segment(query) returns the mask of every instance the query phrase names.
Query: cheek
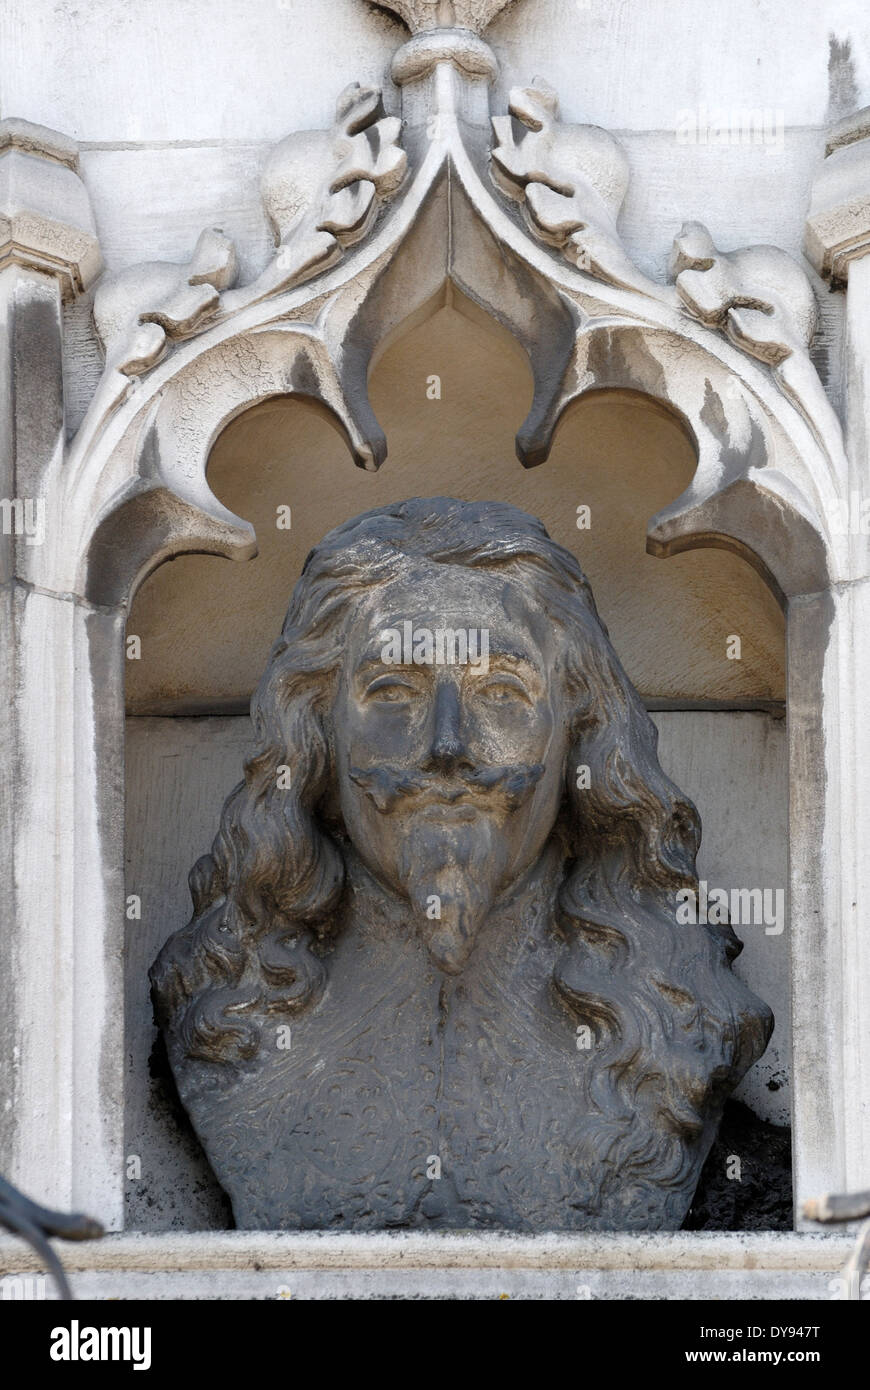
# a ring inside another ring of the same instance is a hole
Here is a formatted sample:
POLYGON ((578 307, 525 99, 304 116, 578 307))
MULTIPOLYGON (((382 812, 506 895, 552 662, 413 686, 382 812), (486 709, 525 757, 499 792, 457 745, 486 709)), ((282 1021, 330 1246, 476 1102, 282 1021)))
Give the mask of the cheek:
POLYGON ((558 711, 550 718, 548 734, 539 746, 536 756, 529 756, 529 762, 543 762, 545 770, 537 789, 535 801, 540 815, 547 819, 555 816, 565 794, 565 782, 567 761, 571 743, 568 721, 564 712, 558 711))
POLYGON ((492 754, 506 761, 535 762, 548 760, 555 727, 555 719, 552 711, 548 705, 532 707, 518 702, 501 706, 497 704, 474 708, 469 722, 480 744, 492 750, 492 754))
POLYGON ((341 814, 346 828, 350 833, 352 837, 371 819, 371 804, 356 785, 346 775, 340 774, 339 779, 339 798, 341 814))
POLYGON ((402 761, 413 756, 426 724, 427 709, 422 701, 404 704, 383 703, 362 707, 350 699, 340 713, 340 741, 350 761, 360 765, 368 765, 386 757, 393 761, 402 761))
MULTIPOLYGON (((357 700, 345 681, 333 709, 336 748, 350 757, 351 761, 357 760, 357 755, 368 746, 381 740, 384 732, 377 718, 377 709, 373 706, 364 706, 357 700)), ((395 712, 388 706, 382 706, 390 714, 395 712)))

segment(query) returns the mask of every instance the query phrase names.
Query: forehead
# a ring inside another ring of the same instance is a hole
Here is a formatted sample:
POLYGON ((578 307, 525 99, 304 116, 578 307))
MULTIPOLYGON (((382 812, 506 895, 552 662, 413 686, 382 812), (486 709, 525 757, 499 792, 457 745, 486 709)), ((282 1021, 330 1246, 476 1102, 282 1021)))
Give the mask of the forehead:
POLYGON ((405 573, 375 591, 360 607, 348 634, 349 655, 359 661, 382 645, 381 633, 410 621, 415 628, 484 629, 489 633, 489 649, 539 664, 549 659, 554 633, 553 624, 535 595, 516 576, 462 566, 415 561, 405 573))

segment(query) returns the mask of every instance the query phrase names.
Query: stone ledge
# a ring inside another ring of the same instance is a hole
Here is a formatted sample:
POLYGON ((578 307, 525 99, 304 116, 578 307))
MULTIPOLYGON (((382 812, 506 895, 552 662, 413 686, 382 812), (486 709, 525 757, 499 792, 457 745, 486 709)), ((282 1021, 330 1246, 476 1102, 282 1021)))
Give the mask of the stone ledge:
MULTIPOLYGON (((680 1233, 671 1235, 515 1236, 507 1234, 327 1233, 222 1232, 114 1235, 90 1244, 58 1246, 77 1298, 83 1300, 495 1300, 829 1300, 843 1296, 840 1273, 852 1249, 852 1238, 839 1234, 680 1233)), ((0 1276, 26 1276, 42 1269, 39 1259, 20 1242, 0 1237, 0 1276)))
MULTIPOLYGON (((67 1270, 108 1271, 338 1269, 589 1269, 643 1271, 702 1270, 836 1271, 846 1262, 854 1242, 849 1235, 821 1233, 684 1233, 641 1235, 623 1234, 518 1236, 507 1234, 328 1233, 238 1232, 207 1232, 203 1233, 119 1234, 79 1245, 54 1242, 67 1270)), ((39 1257, 13 1237, 0 1237, 0 1274, 42 1269, 39 1257)))

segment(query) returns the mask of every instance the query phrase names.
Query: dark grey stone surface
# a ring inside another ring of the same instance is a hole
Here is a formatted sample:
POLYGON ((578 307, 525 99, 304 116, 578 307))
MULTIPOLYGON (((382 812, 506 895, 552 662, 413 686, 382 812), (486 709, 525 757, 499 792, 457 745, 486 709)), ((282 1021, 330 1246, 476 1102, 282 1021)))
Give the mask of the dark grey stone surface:
POLYGON ((676 893, 695 886, 698 814, 658 766, 655 729, 615 656, 575 558, 550 540, 540 522, 508 506, 420 498, 361 516, 330 533, 309 557, 252 706, 257 747, 224 807, 214 848, 191 871, 194 916, 164 947, 151 972, 155 1002, 179 1092, 240 1227, 375 1229, 384 1227, 677 1230, 686 1216, 727 1095, 763 1050, 773 1024, 770 1012, 730 971, 740 945, 727 925, 677 925, 676 893), (467 633, 471 658, 439 661, 438 634, 467 633), (400 656, 386 638, 407 624, 415 640, 400 656))

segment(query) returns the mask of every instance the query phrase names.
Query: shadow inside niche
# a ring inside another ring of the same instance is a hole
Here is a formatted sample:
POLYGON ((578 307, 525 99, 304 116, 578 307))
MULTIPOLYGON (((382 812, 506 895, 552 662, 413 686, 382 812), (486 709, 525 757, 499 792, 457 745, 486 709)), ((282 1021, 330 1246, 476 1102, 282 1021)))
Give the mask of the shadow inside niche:
MULTIPOLYGON (((149 1073, 151 1084, 149 1104, 158 1114, 162 1125, 166 1127, 179 1145, 192 1156, 198 1170, 196 1181, 196 1188, 213 1209, 216 1217, 215 1228, 236 1229, 230 1200, 215 1177, 179 1095, 162 1034, 158 1030, 149 1059, 149 1073)), ((144 1197, 146 1205, 152 1205, 153 1201, 145 1192, 144 1197)))
POLYGON ((682 1229, 686 1231, 793 1230, 791 1130, 762 1121, 744 1104, 733 1099, 726 1102, 719 1132, 702 1171, 695 1197, 682 1229))

